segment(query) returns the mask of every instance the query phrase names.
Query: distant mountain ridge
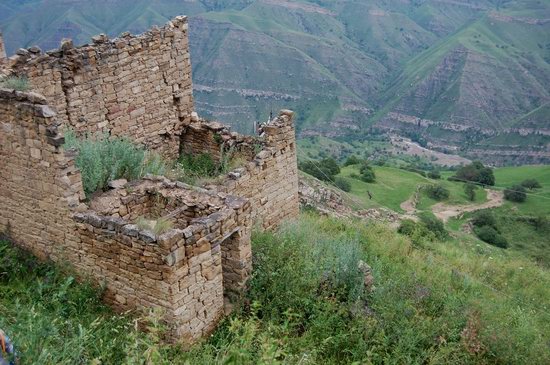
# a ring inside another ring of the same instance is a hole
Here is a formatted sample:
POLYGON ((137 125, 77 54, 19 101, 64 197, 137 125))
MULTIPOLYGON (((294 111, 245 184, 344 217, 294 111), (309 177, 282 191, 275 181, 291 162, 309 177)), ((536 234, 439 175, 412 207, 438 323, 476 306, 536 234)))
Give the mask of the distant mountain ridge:
POLYGON ((38 44, 44 49, 56 48, 63 37, 73 38, 77 43, 89 42, 90 36, 103 32, 115 36, 126 30, 138 34, 153 24, 162 24, 177 14, 190 15, 190 35, 196 105, 202 115, 232 124, 241 131, 250 131, 254 120, 266 119, 270 111, 285 106, 297 110, 300 136, 323 135, 338 138, 357 138, 374 131, 393 131, 426 141, 434 148, 461 152, 472 157, 481 157, 496 163, 550 162, 550 0, 455 0, 368 1, 348 0, 291 1, 287 0, 100 0, 91 2, 80 0, 36 0, 1 1, 0 6, 0 24, 10 54, 18 48, 38 44))

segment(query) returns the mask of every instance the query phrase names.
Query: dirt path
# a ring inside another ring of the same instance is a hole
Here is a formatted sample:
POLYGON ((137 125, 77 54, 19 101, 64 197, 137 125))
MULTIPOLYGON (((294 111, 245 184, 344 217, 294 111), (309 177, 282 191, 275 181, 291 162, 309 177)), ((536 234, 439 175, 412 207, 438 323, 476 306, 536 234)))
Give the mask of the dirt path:
POLYGON ((502 205, 504 201, 503 194, 501 191, 497 191, 488 189, 485 189, 487 193, 487 197, 488 201, 484 203, 480 204, 458 205, 455 206, 447 205, 444 203, 438 203, 432 206, 432 210, 434 215, 441 220, 446 223, 450 218, 458 217, 467 212, 473 212, 479 210, 497 207, 502 205))
POLYGON ((413 195, 407 200, 401 203, 400 207, 405 213, 401 215, 401 219, 410 219, 416 221, 418 221, 416 205, 417 205, 419 197, 419 188, 417 188, 417 189, 413 195))

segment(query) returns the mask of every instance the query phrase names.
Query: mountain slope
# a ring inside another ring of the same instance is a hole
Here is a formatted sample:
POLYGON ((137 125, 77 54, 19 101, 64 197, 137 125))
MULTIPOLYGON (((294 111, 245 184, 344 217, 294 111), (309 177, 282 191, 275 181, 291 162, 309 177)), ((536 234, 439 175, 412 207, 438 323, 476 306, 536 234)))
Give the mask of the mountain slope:
POLYGON ((371 130, 370 125, 382 130, 421 136, 437 148, 479 150, 474 154, 497 156, 501 147, 522 146, 510 158, 515 161, 532 162, 550 160, 550 117, 546 111, 550 98, 550 0, 417 0, 413 1, 359 0, 185 0, 121 1, 101 0, 90 2, 79 0, 28 0, 0 3, 0 29, 4 30, 8 51, 38 43, 45 49, 55 48, 63 37, 73 37, 78 44, 88 42, 90 36, 102 32, 115 36, 127 30, 137 34, 153 24, 162 24, 178 13, 191 16, 190 36, 197 109, 204 116, 232 124, 242 131, 251 131, 253 121, 266 119, 271 109, 288 107, 297 110, 299 135, 321 135, 344 138, 356 137, 371 130))

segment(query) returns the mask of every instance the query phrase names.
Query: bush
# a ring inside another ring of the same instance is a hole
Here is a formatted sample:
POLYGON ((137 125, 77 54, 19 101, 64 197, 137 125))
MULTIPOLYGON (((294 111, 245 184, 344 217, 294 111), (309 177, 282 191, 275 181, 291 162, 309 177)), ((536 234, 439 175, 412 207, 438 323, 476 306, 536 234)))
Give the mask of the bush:
POLYGON ((435 170, 428 172, 428 177, 432 179, 440 179, 441 177, 441 175, 439 171, 435 170))
POLYGON ((336 174, 340 173, 340 168, 335 160, 331 158, 326 158, 318 162, 310 160, 299 164, 299 169, 318 179, 322 181, 326 181, 333 182, 336 174))
POLYGON ((367 161, 363 161, 363 162, 360 167, 360 179, 365 182, 370 183, 371 183, 375 182, 376 178, 376 176, 372 166, 369 165, 367 161))
POLYGON ((464 185, 464 191, 467 197, 470 201, 474 201, 475 199, 477 186, 474 184, 470 182, 469 182, 464 185))
POLYGON ((523 186, 519 185, 516 185, 504 190, 504 198, 507 200, 520 203, 525 201, 527 197, 526 190, 523 186))
POLYGON ((334 185, 344 192, 350 192, 351 190, 351 184, 345 179, 340 177, 336 177, 334 181, 334 185))
POLYGON ((346 160, 344 164, 344 166, 348 166, 360 164, 362 161, 361 159, 354 155, 350 155, 346 160))
POLYGON ((13 90, 22 91, 26 91, 29 89, 29 85, 28 80, 26 77, 9 76, 4 78, 0 79, 0 88, 15 89, 13 90))
POLYGON ((446 238, 448 235, 443 222, 434 216, 425 214, 420 217, 423 224, 424 224, 428 231, 432 232, 437 238, 442 239, 446 238))
POLYGON ((480 239, 485 242, 500 248, 507 248, 508 244, 507 240, 498 232, 491 226, 486 225, 481 227, 474 227, 474 231, 479 238, 480 239))
POLYGON ((537 189, 542 187, 539 182, 535 179, 525 179, 521 184, 521 186, 525 187, 527 189, 534 190, 532 189, 537 189))
POLYGON ((367 183, 373 183, 376 181, 376 177, 374 171, 372 170, 365 170, 361 173, 360 178, 361 180, 367 183))
POLYGON ((186 173, 198 176, 202 176, 207 177, 217 176, 219 172, 219 167, 213 159, 211 155, 207 153, 202 153, 198 155, 186 154, 182 154, 178 160, 179 168, 183 170, 185 174, 186 173))
POLYGON ((439 201, 447 199, 450 195, 450 193, 448 189, 442 185, 440 184, 436 184, 438 185, 429 185, 425 187, 426 194, 431 198, 435 200, 439 201))
POLYGON ((491 212, 487 210, 483 210, 478 212, 477 212, 472 220, 472 224, 477 227, 489 226, 497 231, 498 231, 496 220, 491 212))
POLYGON ((78 154, 74 162, 81 172, 84 191, 88 197, 95 192, 101 190, 105 190, 109 181, 122 178, 129 180, 133 180, 139 178, 148 173, 160 173, 166 171, 166 166, 159 156, 148 152, 141 147, 135 145, 128 140, 123 138, 110 139, 106 136, 93 138, 89 136, 82 139, 78 139, 72 130, 65 133, 66 140, 65 149, 75 148, 78 154))

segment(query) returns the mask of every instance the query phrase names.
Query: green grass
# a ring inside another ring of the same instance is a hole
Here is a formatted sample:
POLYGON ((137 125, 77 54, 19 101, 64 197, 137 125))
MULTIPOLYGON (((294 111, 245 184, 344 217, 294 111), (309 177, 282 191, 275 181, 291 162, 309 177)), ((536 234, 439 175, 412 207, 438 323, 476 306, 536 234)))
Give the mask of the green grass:
MULTIPOLYGON (((356 166, 343 167, 339 176, 343 177, 351 184, 352 188, 350 193, 357 202, 353 205, 362 209, 373 207, 386 207, 398 212, 404 212, 400 207, 401 203, 409 199, 414 193, 418 186, 429 184, 442 184, 450 191, 450 195, 449 199, 444 201, 448 205, 472 204, 467 198, 463 190, 463 184, 444 180, 435 180, 423 177, 416 173, 391 167, 384 167, 374 166, 376 177, 376 183, 368 183, 349 177, 353 173, 358 174, 359 172, 356 166), (371 192, 373 199, 369 199, 367 191, 371 192)), ((429 211, 431 206, 438 202, 421 193, 419 203, 417 207, 420 210, 429 211)), ((479 188, 476 192, 476 199, 474 203, 481 203, 486 201, 486 192, 479 188)))
POLYGON ((521 203, 516 203, 506 202, 505 207, 516 210, 522 214, 533 215, 550 215, 550 166, 530 166, 510 167, 498 168, 494 170, 496 181, 496 187, 502 189, 519 184, 524 180, 530 178, 537 179, 543 188, 528 191, 527 201, 521 203))
POLYGON ((413 247, 409 239, 385 227, 303 214, 300 218, 276 232, 256 233, 253 238, 254 270, 245 304, 221 324, 213 336, 185 352, 180 348, 159 343, 157 326, 149 333, 136 333, 129 318, 116 316, 98 302, 98 292, 90 286, 79 284, 59 269, 42 265, 15 253, 5 242, 0 243, 0 290, 0 326, 12 336, 25 364, 122 363, 181 364, 339 364, 343 363, 442 364, 545 363, 550 356, 546 338, 550 330, 549 272, 510 251, 500 250, 467 237, 426 243, 422 249, 413 247), (357 268, 360 259, 372 266, 375 289, 371 294, 363 289, 361 275, 357 268))
POLYGON ((360 170, 355 166, 343 167, 339 176, 343 177, 351 184, 352 188, 350 193, 358 202, 362 209, 373 207, 387 207, 398 212, 404 212, 400 207, 400 204, 410 198, 415 191, 418 185, 431 182, 431 180, 414 173, 395 168, 385 167, 374 167, 376 178, 376 183, 366 183, 357 179, 349 177, 352 174, 358 174, 360 170), (369 199, 367 191, 371 193, 373 198, 369 199))
MULTIPOLYGON (((432 183, 442 185, 449 190, 450 194, 449 198, 442 202, 449 205, 456 205, 479 204, 484 203, 486 200, 487 194, 485 190, 479 187, 476 191, 476 196, 473 202, 469 200, 464 192, 464 184, 457 182, 452 182, 445 180, 436 180, 432 183)), ((429 210, 431 206, 440 202, 431 198, 424 193, 421 193, 419 202, 417 205, 417 209, 422 210, 429 210)))

